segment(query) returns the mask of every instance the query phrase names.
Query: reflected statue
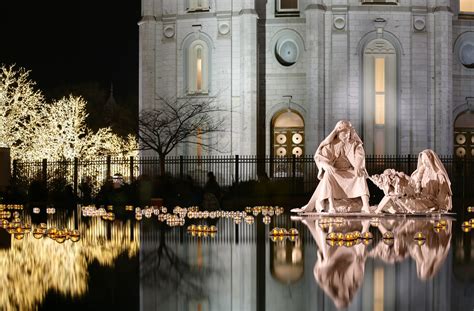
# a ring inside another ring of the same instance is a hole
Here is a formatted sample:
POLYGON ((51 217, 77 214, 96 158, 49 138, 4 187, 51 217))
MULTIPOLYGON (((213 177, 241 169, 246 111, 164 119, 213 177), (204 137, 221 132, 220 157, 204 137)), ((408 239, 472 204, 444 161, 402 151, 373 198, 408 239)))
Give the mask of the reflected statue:
POLYGON ((380 242, 369 252, 369 256, 380 259, 387 263, 394 263, 403 261, 405 258, 410 257, 415 261, 418 278, 422 280, 427 280, 433 278, 441 268, 449 253, 452 230, 452 220, 445 220, 445 224, 436 228, 434 223, 430 220, 414 219, 397 220, 385 221, 375 224, 382 235, 389 230, 394 233, 394 241, 393 245, 380 242), (421 233, 425 239, 417 240, 413 239, 417 233, 421 233))
POLYGON ((318 212, 322 212, 325 208, 328 201, 328 213, 361 211, 360 197, 362 200, 362 212, 369 212, 369 192, 366 180, 367 173, 365 167, 365 154, 362 142, 349 121, 341 120, 336 125, 334 129, 321 143, 317 149, 314 157, 318 170, 318 178, 320 181, 315 191, 307 205, 299 209, 293 209, 292 212, 309 212, 315 209, 318 212), (339 199, 344 204, 336 204, 339 199), (350 204, 351 201, 356 201, 356 204, 350 204))
POLYGON ((452 208, 452 195, 450 179, 442 163, 437 155, 434 151, 428 149, 420 152, 418 158, 417 168, 409 178, 405 173, 396 171, 392 169, 387 169, 380 175, 375 175, 370 178, 379 188, 383 190, 385 195, 374 212, 378 213, 382 212, 395 213, 424 213, 439 212, 444 213, 449 212, 452 208))
POLYGON ((354 220, 344 219, 342 223, 335 218, 328 218, 312 219, 304 218, 300 221, 307 226, 317 245, 317 258, 314 268, 314 276, 321 289, 331 298, 335 305, 339 309, 348 307, 354 298, 364 279, 366 261, 371 258, 381 260, 387 264, 393 264, 401 262, 408 258, 413 259, 416 265, 418 279, 425 280, 433 278, 441 268, 446 259, 449 252, 452 229, 451 220, 441 220, 437 222, 425 219, 385 219, 380 221, 375 219, 370 220, 354 220), (374 239, 369 243, 364 243, 360 237, 348 244, 330 243, 329 234, 334 234, 337 226, 337 232, 345 242, 348 233, 358 232, 363 235, 371 226, 377 229, 373 233, 374 239), (393 233, 393 239, 381 238, 388 233, 393 233), (423 239, 417 240, 413 238, 420 232, 423 239))
MULTIPOLYGON (((367 250, 364 244, 358 244, 351 247, 331 247, 326 242, 326 234, 316 221, 312 220, 301 220, 308 228, 316 242, 318 247, 317 258, 313 272, 316 281, 324 291, 333 301, 337 308, 344 308, 348 306, 352 300, 355 294, 363 282, 365 269, 365 263, 367 256, 367 250)), ((350 229, 358 228, 362 232, 366 232, 369 227, 369 220, 364 220, 357 225, 351 224, 350 229)))

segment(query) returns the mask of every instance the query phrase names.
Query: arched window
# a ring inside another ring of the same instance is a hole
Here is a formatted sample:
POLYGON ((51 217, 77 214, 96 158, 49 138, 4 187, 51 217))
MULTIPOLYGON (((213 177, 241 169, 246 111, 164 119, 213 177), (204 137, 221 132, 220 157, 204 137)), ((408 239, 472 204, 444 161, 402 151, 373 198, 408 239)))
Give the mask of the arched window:
POLYGON ((469 111, 463 113, 457 117, 454 123, 454 151, 456 156, 460 158, 474 158, 474 113, 469 111))
POLYGON ((298 157, 304 154, 304 122, 301 116, 292 110, 289 109, 279 113, 273 118, 273 154, 277 156, 290 156, 294 155, 298 157))
POLYGON ((205 41, 200 40, 196 40, 189 46, 188 51, 187 75, 188 79, 187 92, 189 94, 209 94, 209 49, 205 41))
POLYGON ((363 111, 364 145, 367 154, 374 154, 378 155, 389 154, 396 154, 397 149, 397 62, 396 51, 394 47, 389 41, 382 39, 375 39, 366 46, 363 57, 364 95, 363 111))
POLYGON ((302 176, 302 164, 298 160, 294 168, 292 162, 287 160, 294 155, 297 159, 304 154, 304 122, 302 117, 295 111, 290 109, 286 109, 275 114, 272 120, 271 128, 272 140, 272 153, 275 157, 270 173, 272 177, 281 177, 298 176, 302 176))

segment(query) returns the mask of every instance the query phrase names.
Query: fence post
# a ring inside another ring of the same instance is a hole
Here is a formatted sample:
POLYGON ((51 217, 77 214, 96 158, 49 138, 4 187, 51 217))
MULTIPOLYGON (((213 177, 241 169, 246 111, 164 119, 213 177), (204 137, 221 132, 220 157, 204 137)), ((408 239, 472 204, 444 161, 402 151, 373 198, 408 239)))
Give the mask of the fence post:
POLYGON ((295 179, 296 175, 296 157, 293 153, 292 158, 292 174, 293 180, 295 179))
POLYGON ((294 193, 296 189, 296 155, 294 154, 292 154, 292 192, 294 193))
POLYGON ((409 153, 407 157, 408 167, 407 172, 408 170, 408 174, 411 174, 411 154, 409 153))
POLYGON ((73 176, 73 186, 74 196, 77 196, 78 182, 78 159, 76 156, 74 159, 73 176))
POLYGON ((133 156, 130 156, 130 183, 133 183, 134 179, 134 160, 133 156))
POLYGON ((180 155, 179 160, 179 176, 182 181, 183 178, 183 157, 184 156, 180 155))
POLYGON ((238 183, 239 183, 239 155, 235 155, 235 182, 238 183))
POLYGON ((44 184, 46 188, 47 186, 47 159, 43 159, 42 162, 42 181, 44 184))
POLYGON ((109 155, 107 155, 106 162, 106 180, 108 180, 111 175, 111 156, 109 155))
POLYGON ((17 172, 17 168, 18 164, 17 159, 14 159, 13 162, 13 168, 12 177, 12 181, 15 185, 17 182, 17 177, 18 173, 17 172))

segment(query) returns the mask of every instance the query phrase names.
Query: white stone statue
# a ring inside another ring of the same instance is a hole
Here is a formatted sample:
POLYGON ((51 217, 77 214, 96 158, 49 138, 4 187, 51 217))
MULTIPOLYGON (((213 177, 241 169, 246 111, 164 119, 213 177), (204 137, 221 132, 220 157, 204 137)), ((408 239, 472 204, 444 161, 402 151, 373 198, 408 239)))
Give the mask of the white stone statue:
MULTIPOLYGON (((328 213, 343 212, 348 212, 342 208, 347 207, 347 199, 362 198, 362 212, 369 212, 369 192, 366 181, 367 173, 365 167, 365 154, 362 142, 349 121, 341 120, 336 125, 334 129, 321 143, 317 149, 314 157, 318 170, 318 178, 320 181, 313 195, 306 206, 291 211, 296 212, 309 212, 315 210, 321 213, 325 208, 325 202, 327 201, 329 206, 328 213), (335 200, 343 200, 345 201, 341 209, 335 204, 335 200)), ((360 203, 358 209, 360 212, 360 203)), ((353 209, 349 211, 357 211, 353 209)))
POLYGON ((375 175, 370 178, 376 185, 384 191, 385 196, 379 204, 375 212, 402 213, 416 213, 447 212, 452 209, 452 195, 450 179, 442 163, 434 151, 427 149, 419 153, 417 168, 413 174, 409 177, 402 172, 397 172, 392 169, 386 169, 382 175, 375 175))

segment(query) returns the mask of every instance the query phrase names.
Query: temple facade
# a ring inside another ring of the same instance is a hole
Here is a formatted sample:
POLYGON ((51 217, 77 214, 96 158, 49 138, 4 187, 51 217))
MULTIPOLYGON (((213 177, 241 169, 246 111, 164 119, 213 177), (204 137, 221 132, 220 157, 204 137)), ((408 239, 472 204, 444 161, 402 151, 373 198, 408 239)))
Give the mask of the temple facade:
MULTIPOLYGON (((364 142, 367 154, 414 154, 429 147, 440 154, 455 154, 461 157, 474 157, 474 61, 474 0, 189 0, 142 0, 142 17, 140 21, 139 98, 140 110, 158 105, 157 96, 180 100, 192 97, 214 100, 223 111, 227 129, 215 142, 222 154, 296 156, 313 153, 321 140, 331 131, 338 120, 347 119, 352 122, 364 142)), ((177 156, 207 153, 194 145, 183 145, 175 150, 177 156)))

